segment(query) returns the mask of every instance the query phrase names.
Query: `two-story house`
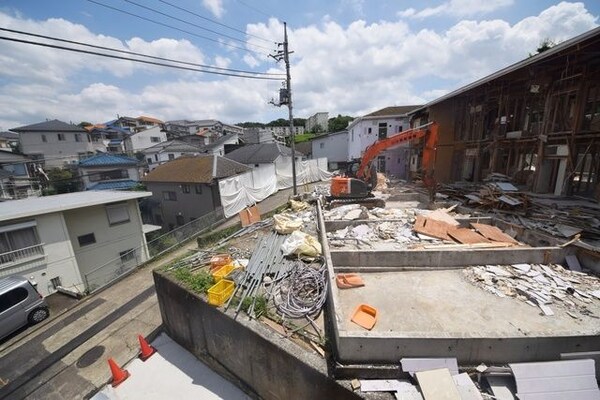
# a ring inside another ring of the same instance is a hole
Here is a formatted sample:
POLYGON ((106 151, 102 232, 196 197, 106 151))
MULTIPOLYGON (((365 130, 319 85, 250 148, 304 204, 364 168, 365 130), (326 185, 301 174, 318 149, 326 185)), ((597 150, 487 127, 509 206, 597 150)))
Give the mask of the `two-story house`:
POLYGON ((205 153, 205 148, 197 146, 178 140, 170 140, 165 142, 161 142, 144 150, 143 153, 148 166, 148 170, 151 171, 160 165, 175 159, 183 155, 197 155, 205 153))
POLYGON ((148 260, 148 250, 138 206, 138 200, 152 195, 147 192, 120 192, 112 191, 92 192, 88 191, 10 201, 0 203, 0 276, 21 275, 37 283, 38 290, 44 295, 55 292, 59 286, 78 292, 91 291, 118 277, 123 271, 148 260))
POLYGON ((202 155, 198 156, 184 156, 157 167, 142 179, 149 191, 153 192, 152 199, 153 206, 150 211, 152 223, 160 225, 165 229, 171 230, 178 226, 184 225, 211 212, 215 212, 222 216, 222 212, 218 181, 250 170, 247 166, 217 155, 202 155))
POLYGON ((158 124, 149 128, 132 133, 123 139, 123 146, 126 153, 133 154, 140 152, 159 143, 167 141, 167 137, 166 134, 158 124))
MULTIPOLYGON (((356 159, 360 159, 366 148, 378 140, 392 136, 410 128, 410 123, 408 113, 413 110, 419 107, 418 105, 411 105, 407 106, 397 106, 387 107, 355 119, 347 126, 348 136, 348 161, 356 159)), ((384 172, 389 175, 394 175, 404 179, 408 179, 411 154, 410 143, 403 143, 393 149, 390 149, 379 155, 376 161, 375 160, 378 171, 384 172)))
POLYGON ((139 160, 122 155, 112 154, 98 154, 78 162, 78 166, 79 174, 85 190, 129 190, 139 182, 139 160))
POLYGON ((84 129, 76 125, 66 123, 55 119, 43 122, 11 129, 13 131, 18 133, 22 153, 30 157, 35 160, 40 160, 40 163, 47 168, 56 167, 62 167, 68 164, 76 163, 82 158, 86 157, 93 153, 93 148, 91 138, 88 132, 84 129))

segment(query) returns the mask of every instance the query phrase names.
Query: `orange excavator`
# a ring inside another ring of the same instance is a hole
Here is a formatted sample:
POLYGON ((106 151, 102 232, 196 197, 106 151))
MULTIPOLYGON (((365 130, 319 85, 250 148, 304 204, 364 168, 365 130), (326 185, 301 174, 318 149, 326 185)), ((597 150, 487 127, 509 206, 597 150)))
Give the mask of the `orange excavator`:
POLYGON ((334 177, 331 181, 329 204, 333 207, 348 203, 359 203, 369 207, 384 207, 385 203, 382 199, 374 197, 371 191, 376 185, 377 181, 376 167, 370 163, 381 153, 387 149, 408 141, 425 138, 424 147, 422 153, 422 180, 432 198, 435 192, 436 182, 434 176, 434 168, 436 148, 438 139, 438 125, 435 121, 430 123, 377 141, 367 148, 360 160, 350 164, 345 176, 334 177))

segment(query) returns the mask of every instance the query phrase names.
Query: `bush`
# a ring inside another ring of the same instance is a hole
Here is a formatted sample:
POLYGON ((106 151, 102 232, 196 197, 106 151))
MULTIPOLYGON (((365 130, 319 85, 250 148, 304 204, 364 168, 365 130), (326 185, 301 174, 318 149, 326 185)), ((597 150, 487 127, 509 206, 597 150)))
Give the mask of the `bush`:
POLYGON ((214 285, 214 280, 212 276, 208 272, 204 271, 200 271, 196 273, 192 273, 188 268, 183 267, 176 269, 174 275, 176 279, 183 283, 187 287, 194 292, 198 294, 206 294, 209 288, 214 285))

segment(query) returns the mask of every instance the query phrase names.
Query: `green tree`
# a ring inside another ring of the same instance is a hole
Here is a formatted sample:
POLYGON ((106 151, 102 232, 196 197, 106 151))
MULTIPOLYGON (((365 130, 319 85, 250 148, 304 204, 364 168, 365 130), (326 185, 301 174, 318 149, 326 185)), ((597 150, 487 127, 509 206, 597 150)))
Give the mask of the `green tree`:
POLYGON ((89 126, 94 125, 91 123, 86 121, 83 121, 76 125, 82 128, 86 128, 84 127, 89 126))
POLYGON ((58 168, 51 168, 47 173, 49 180, 49 185, 53 188, 55 193, 59 194, 64 193, 76 192, 78 185, 78 178, 74 176, 70 170, 58 168))
POLYGON ((328 132, 338 132, 343 130, 346 129, 349 124, 354 118, 350 116, 343 116, 339 113, 337 117, 330 118, 328 121, 328 132))

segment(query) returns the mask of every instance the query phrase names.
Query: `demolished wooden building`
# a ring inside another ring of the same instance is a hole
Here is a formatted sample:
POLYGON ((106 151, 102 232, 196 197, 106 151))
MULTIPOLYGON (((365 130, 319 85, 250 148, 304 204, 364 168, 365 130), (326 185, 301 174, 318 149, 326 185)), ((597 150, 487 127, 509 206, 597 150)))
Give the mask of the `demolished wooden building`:
POLYGON ((452 92, 429 103, 411 113, 411 126, 417 126, 433 120, 440 125, 435 174, 439 182, 480 181, 493 171, 508 175, 532 192, 562 195, 578 195, 600 199, 600 28, 596 28, 452 92))

